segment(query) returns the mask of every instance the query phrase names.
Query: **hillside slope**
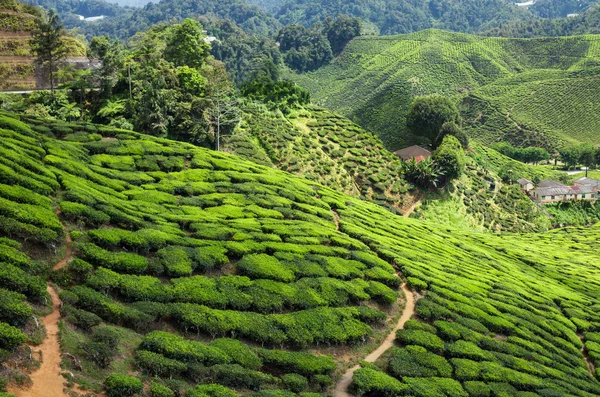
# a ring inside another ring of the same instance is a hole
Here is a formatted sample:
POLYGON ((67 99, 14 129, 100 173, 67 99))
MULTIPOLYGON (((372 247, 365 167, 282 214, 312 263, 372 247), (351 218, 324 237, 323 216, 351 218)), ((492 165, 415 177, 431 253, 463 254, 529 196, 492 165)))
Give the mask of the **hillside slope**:
POLYGON ((261 164, 273 166, 332 188, 338 191, 368 199, 394 211, 404 209, 411 203, 414 190, 403 178, 398 157, 385 149, 380 139, 347 119, 317 106, 310 105, 293 110, 285 116, 277 111, 269 111, 259 104, 246 106, 241 127, 225 143, 226 150, 239 156, 261 164))
POLYGON ((505 140, 521 145, 537 145, 552 149, 566 142, 583 142, 598 143, 600 139, 596 132, 600 127, 600 97, 600 36, 585 36, 545 39, 511 39, 489 38, 432 30, 412 34, 387 37, 360 37, 350 43, 340 57, 330 64, 314 72, 301 75, 290 75, 293 79, 310 90, 316 103, 342 113, 380 136, 388 149, 396 149, 416 142, 415 138, 408 135, 405 125, 406 112, 414 96, 436 93, 453 97, 460 106, 468 133, 484 143, 505 140))
MULTIPOLYGON (((600 319, 598 315, 600 276, 597 260, 600 229, 572 230, 537 235, 496 237, 398 217, 383 208, 277 170, 190 145, 94 125, 56 125, 30 119, 27 124, 2 115, 0 171, 0 231, 4 236, 0 271, 4 287, 27 295, 15 295, 11 304, 40 301, 45 296, 43 280, 50 275, 60 288, 65 325, 60 334, 64 368, 72 373, 74 381, 98 393, 103 378, 111 373, 134 374, 155 390, 173 389, 180 393, 195 386, 192 396, 246 394, 269 388, 289 389, 280 393, 264 390, 255 396, 293 396, 301 390, 326 391, 336 373, 352 364, 384 337, 392 316, 401 280, 393 276, 394 271, 425 296, 417 301, 418 320, 409 321, 391 357, 423 350, 418 366, 388 366, 394 382, 371 367, 355 373, 357 391, 377 395, 391 384, 396 394, 476 396, 475 389, 491 389, 496 395, 541 396, 591 396, 600 394, 600 382, 587 369, 598 365, 600 319), (65 241, 64 228, 73 241, 75 259, 59 271, 51 272, 39 261, 33 266, 19 251, 18 239, 26 243, 20 249, 50 267, 47 250, 65 241), (109 335, 116 335, 119 355, 102 358, 92 354, 94 343, 105 343, 109 335), (232 390, 202 384, 222 384, 232 390)), ((19 327, 32 321, 25 308, 20 311, 1 310, 0 332, 6 332, 7 323, 19 327)))

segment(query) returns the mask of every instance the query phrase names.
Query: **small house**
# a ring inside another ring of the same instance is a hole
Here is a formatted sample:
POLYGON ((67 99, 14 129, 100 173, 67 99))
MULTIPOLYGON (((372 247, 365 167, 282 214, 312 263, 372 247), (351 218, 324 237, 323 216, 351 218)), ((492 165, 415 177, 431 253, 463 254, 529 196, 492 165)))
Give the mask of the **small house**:
POLYGON ((418 162, 422 161, 430 157, 431 157, 431 152, 417 145, 412 146, 408 147, 399 150, 395 152, 396 155, 404 160, 404 161, 408 161, 413 159, 418 162))
POLYGON ((557 181, 551 180, 542 180, 544 181, 540 181, 537 186, 539 188, 556 188, 560 187, 564 188, 567 187, 567 186, 557 181))
POLYGON ((522 178, 517 181, 519 184, 522 190, 526 192, 529 192, 534 189, 535 186, 533 182, 528 180, 524 178, 522 178))
POLYGON ((574 185, 577 186, 591 186, 597 188, 595 189, 600 189, 600 180, 595 179, 586 177, 582 177, 582 178, 577 179, 574 181, 574 185))
POLYGON ((542 203, 551 203, 572 200, 586 200, 593 201, 597 199, 598 194, 598 190, 591 186, 564 186, 560 187, 539 187, 535 189, 533 193, 535 198, 542 203))

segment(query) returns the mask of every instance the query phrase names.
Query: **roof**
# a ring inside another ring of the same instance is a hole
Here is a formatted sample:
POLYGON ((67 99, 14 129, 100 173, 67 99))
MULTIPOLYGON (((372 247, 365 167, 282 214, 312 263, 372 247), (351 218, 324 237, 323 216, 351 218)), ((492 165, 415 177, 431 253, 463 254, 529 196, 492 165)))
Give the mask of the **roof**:
POLYGON ((535 189, 535 193, 536 193, 540 196, 547 196, 570 195, 575 195, 592 193, 597 192, 595 188, 591 186, 574 186, 568 187, 564 186, 562 187, 543 187, 535 189))
POLYGON ((517 182, 521 185, 533 184, 533 182, 528 180, 524 178, 521 178, 520 180, 519 178, 517 182))
POLYGON ((399 150, 395 152, 396 155, 404 160, 409 160, 414 158, 420 161, 419 157, 423 156, 423 159, 427 158, 431 156, 431 152, 417 145, 412 145, 414 146, 407 147, 399 150))
POLYGON ((567 186, 559 182, 552 180, 544 180, 538 183, 538 188, 560 187, 567 187, 567 186))
POLYGON ((579 185, 590 186, 599 187, 600 189, 600 180, 598 180, 591 178, 586 177, 582 177, 575 180, 574 183, 579 185))

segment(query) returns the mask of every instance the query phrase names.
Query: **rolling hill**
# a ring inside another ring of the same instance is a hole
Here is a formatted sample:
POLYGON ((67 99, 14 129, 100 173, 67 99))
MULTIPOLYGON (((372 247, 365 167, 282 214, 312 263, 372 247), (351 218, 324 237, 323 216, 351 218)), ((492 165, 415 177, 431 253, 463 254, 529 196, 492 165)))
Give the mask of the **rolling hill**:
POLYGON ((405 117, 411 101, 415 96, 436 93, 453 97, 462 111, 466 130, 472 137, 486 144, 507 139, 517 145, 534 145, 554 149, 566 143, 583 142, 596 143, 600 142, 597 132, 600 127, 600 97, 600 36, 593 35, 553 38, 527 39, 513 39, 491 38, 433 30, 428 30, 412 34, 384 37, 361 37, 351 41, 340 57, 318 71, 290 77, 310 90, 315 102, 349 117, 365 128, 378 134, 389 149, 396 149, 416 142, 416 138, 408 135, 405 126, 405 117))
POLYGON ((18 358, 29 356, 25 340, 35 345, 44 340, 31 315, 49 314, 47 291, 60 291, 62 365, 70 380, 95 394, 101 392, 103 380, 111 395, 117 390, 152 390, 156 395, 293 397, 311 397, 330 392, 338 375, 374 349, 391 329, 403 303, 400 282, 416 296, 416 314, 397 335, 396 346, 379 361, 355 372, 353 390, 362 395, 462 396, 591 396, 600 394, 597 367, 600 363, 599 270, 597 256, 600 228, 570 229, 543 234, 496 236, 396 216, 384 208, 281 171, 226 154, 128 131, 87 124, 64 124, 3 114, 0 118, 0 246, 0 277, 4 289, 0 303, 0 344, 6 351, 1 376, 10 380, 10 391, 19 394, 16 378, 26 383, 18 358))
POLYGON ((442 193, 421 191, 405 181, 400 169, 399 158, 386 149, 380 139, 344 117, 340 116, 318 106, 310 105, 291 110, 287 115, 266 109, 264 105, 255 104, 246 106, 241 125, 232 136, 224 140, 224 150, 256 163, 278 168, 324 185, 341 192, 373 202, 396 213, 409 214, 416 204, 423 203, 414 216, 434 221, 477 230, 489 230, 497 232, 527 232, 548 230, 550 224, 545 213, 533 203, 517 186, 503 185, 501 175, 504 170, 511 169, 518 178, 562 180, 566 174, 545 168, 530 166, 511 159, 487 147, 473 143, 468 154, 468 172, 453 184, 449 191, 442 193), (492 182, 498 189, 489 190, 492 182))

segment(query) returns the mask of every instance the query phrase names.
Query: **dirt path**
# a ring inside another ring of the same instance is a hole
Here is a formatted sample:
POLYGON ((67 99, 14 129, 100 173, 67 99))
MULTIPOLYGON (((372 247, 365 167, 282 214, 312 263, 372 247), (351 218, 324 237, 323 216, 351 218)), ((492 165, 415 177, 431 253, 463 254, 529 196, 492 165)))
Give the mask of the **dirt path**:
POLYGON ((71 239, 70 234, 66 229, 65 231, 66 235, 65 237, 66 247, 66 251, 64 259, 63 259, 56 264, 53 268, 54 271, 59 270, 68 264, 73 258, 72 240, 71 239))
MULTIPOLYGON (((48 285, 47 290, 51 297, 53 311, 42 319, 47 335, 37 351, 41 357, 41 364, 40 368, 30 375, 32 386, 28 390, 18 389, 9 390, 9 393, 16 395, 18 397, 69 397, 64 392, 64 379, 62 375, 60 366, 62 359, 58 337, 59 329, 58 323, 61 317, 60 312, 61 303, 58 294, 54 288, 48 285)), ((64 227, 65 233, 65 244, 66 248, 65 257, 54 266, 52 270, 59 270, 71 261, 73 256, 72 247, 72 243, 69 232, 64 227)), ((60 216, 60 211, 56 210, 56 215, 60 216)))
POLYGON ((581 348, 581 352, 586 363, 588 371, 590 375, 591 376, 595 378, 595 367, 590 358, 585 348, 585 341, 583 335, 579 334, 577 335, 583 344, 583 347, 581 348))
POLYGON ((332 210, 331 211, 331 212, 334 218, 334 222, 336 227, 336 231, 339 231, 339 223, 340 217, 338 213, 336 211, 332 210))
POLYGON ((421 200, 417 200, 405 211, 403 211, 402 216, 408 218, 413 213, 416 208, 421 202, 421 200))
POLYGON ((61 374, 61 355, 58 337, 59 328, 58 323, 60 319, 60 308, 61 302, 54 288, 48 285, 47 290, 52 299, 52 304, 53 312, 43 318, 42 322, 46 329, 46 337, 38 352, 41 354, 42 362, 40 368, 30 375, 32 383, 32 387, 26 390, 20 389, 12 389, 8 392, 19 397, 69 397, 63 392, 64 384, 64 379, 61 374))
MULTIPOLYGON (((404 282, 402 289, 405 295, 406 299, 405 307, 401 316, 393 330, 390 332, 380 346, 379 346, 362 360, 373 363, 378 359, 389 349, 393 346, 397 330, 403 329, 405 323, 413 316, 415 307, 416 300, 414 294, 407 288, 404 282)), ((335 397, 351 397, 353 396, 346 391, 352 382, 352 378, 355 371, 361 367, 357 365, 348 370, 337 383, 334 394, 335 397)))

